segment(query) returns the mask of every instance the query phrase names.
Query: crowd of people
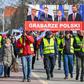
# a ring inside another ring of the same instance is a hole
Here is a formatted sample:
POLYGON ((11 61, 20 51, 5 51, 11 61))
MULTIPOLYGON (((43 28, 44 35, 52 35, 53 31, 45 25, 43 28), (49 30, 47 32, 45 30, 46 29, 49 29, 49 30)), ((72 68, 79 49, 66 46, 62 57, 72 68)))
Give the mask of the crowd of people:
MULTIPOLYGON (((57 58, 58 56, 58 70, 61 70, 62 66, 61 62, 62 63, 63 61, 64 74, 65 75, 64 79, 68 79, 70 72, 70 77, 73 78, 74 58, 76 58, 76 80, 78 80, 80 74, 80 81, 83 82, 84 80, 84 31, 77 31, 77 33, 75 36, 72 31, 67 31, 59 32, 59 34, 57 37, 56 32, 46 31, 45 36, 41 38, 38 40, 36 39, 42 32, 35 31, 38 33, 34 34, 33 31, 23 31, 22 35, 17 41, 9 35, 4 38, 0 34, 0 50, 4 51, 3 52, 2 54, 0 53, 2 56, 0 57, 1 63, 3 60, 4 68, 4 77, 10 77, 10 75, 11 65, 16 61, 16 57, 18 56, 21 57, 22 68, 23 74, 23 82, 27 81, 30 82, 31 80, 31 73, 34 68, 35 61, 38 50, 40 49, 41 54, 40 54, 43 59, 44 64, 44 68, 46 72, 47 78, 47 80, 49 80, 54 77, 53 71, 54 71, 55 66, 57 58), (80 68, 81 70, 81 75, 80 72, 80 68), (63 57, 63 60, 62 59, 63 57)), ((77 12, 78 8, 77 9, 77 5, 73 5, 72 7, 73 13, 68 16, 68 21, 82 21, 81 15, 77 12)), ((52 21, 52 16, 48 14, 48 8, 46 7, 44 7, 44 13, 39 20, 40 21, 52 21)), ((31 15, 28 15, 27 17, 27 21, 38 21, 38 17, 36 17, 36 9, 34 8, 32 8, 31 15)), ((62 11, 60 10, 58 10, 57 15, 54 20, 55 21, 66 21, 66 18, 64 17, 62 17, 62 11)))

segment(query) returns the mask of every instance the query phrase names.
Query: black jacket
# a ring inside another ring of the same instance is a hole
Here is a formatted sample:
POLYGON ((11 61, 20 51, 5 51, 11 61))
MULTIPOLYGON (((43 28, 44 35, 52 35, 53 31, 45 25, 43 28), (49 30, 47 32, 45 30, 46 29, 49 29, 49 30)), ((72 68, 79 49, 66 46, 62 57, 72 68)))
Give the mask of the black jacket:
MULTIPOLYGON (((82 21, 82 20, 81 16, 78 12, 75 19, 75 21, 82 21)), ((73 14, 70 14, 68 17, 68 21, 73 21, 73 14)))
MULTIPOLYGON (((32 21, 31 15, 28 15, 27 17, 27 21, 32 21)), ((38 17, 35 16, 34 19, 34 21, 38 21, 38 17)))
MULTIPOLYGON (((54 19, 54 21, 58 21, 58 17, 57 15, 54 19)), ((63 16, 61 20, 62 21, 66 21, 66 20, 63 16)))
MULTIPOLYGON (((70 48, 71 44, 70 46, 71 42, 71 38, 69 39, 68 40, 65 36, 64 40, 65 38, 65 44, 64 48, 63 53, 69 55, 74 54, 70 52, 70 48)), ((73 42, 73 46, 74 48, 74 44, 73 42)))
POLYGON ((45 14, 42 14, 40 18, 40 21, 52 21, 52 16, 48 14, 47 18, 46 16, 45 18, 45 14))

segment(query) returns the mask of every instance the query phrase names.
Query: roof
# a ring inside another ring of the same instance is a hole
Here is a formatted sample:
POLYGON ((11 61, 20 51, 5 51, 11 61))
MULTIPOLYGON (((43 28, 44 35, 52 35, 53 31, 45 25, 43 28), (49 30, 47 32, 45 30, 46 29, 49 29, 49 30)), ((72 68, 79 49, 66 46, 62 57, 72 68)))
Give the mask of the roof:
POLYGON ((6 17, 10 17, 11 16, 16 12, 17 8, 16 8, 9 6, 5 8, 4 13, 5 18, 6 17))

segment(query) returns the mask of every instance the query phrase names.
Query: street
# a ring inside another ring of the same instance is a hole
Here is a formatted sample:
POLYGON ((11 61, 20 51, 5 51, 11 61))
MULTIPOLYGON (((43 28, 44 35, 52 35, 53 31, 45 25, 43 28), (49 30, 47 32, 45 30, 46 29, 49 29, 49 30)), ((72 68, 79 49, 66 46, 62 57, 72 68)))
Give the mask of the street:
POLYGON ((54 72, 54 78, 52 78, 52 79, 48 81, 47 79, 46 81, 46 76, 45 71, 43 66, 43 62, 42 59, 40 59, 37 61, 36 59, 35 68, 32 73, 32 77, 31 82, 22 82, 22 75, 21 64, 20 67, 20 71, 16 73, 12 72, 11 73, 11 77, 9 78, 0 78, 0 84, 29 84, 27 83, 32 84, 83 84, 83 82, 78 81, 80 80, 76 81, 75 78, 75 70, 74 73, 74 78, 73 79, 69 78, 68 80, 64 80, 64 78, 63 67, 62 70, 57 70, 57 62, 56 65, 54 72))

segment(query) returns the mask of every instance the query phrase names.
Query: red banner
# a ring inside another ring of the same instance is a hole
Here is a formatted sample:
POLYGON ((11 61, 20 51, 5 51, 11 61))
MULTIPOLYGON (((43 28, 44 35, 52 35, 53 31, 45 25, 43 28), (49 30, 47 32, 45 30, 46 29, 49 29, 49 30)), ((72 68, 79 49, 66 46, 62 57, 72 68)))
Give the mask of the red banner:
POLYGON ((72 22, 67 21, 65 22, 61 22, 47 21, 25 21, 25 31, 65 31, 70 30, 68 31, 72 31, 76 30, 74 31, 79 30, 84 30, 83 26, 84 28, 84 22, 80 22, 76 21, 77 22, 70 21, 72 22))

